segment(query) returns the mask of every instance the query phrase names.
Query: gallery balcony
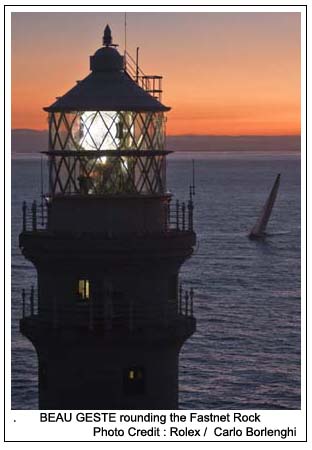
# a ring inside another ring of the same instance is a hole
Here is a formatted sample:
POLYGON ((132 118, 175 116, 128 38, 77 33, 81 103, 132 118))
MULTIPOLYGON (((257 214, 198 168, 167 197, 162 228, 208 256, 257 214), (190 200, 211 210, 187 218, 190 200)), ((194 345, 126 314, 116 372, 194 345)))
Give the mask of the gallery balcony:
POLYGON ((175 335, 179 337, 192 334, 196 327, 196 321, 194 315, 194 292, 193 288, 186 290, 179 286, 178 298, 176 302, 157 307, 151 307, 147 301, 148 308, 137 307, 134 302, 128 302, 124 298, 124 304, 133 305, 127 308, 120 304, 111 305, 108 309, 107 304, 107 299, 90 299, 86 302, 78 302, 74 298, 66 305, 40 306, 37 290, 32 286, 29 290, 22 289, 22 317, 20 321, 20 328, 23 333, 34 339, 39 338, 41 333, 63 333, 71 335, 79 333, 102 335, 109 339, 118 339, 127 336, 134 338, 145 336, 149 339, 158 339, 175 335))

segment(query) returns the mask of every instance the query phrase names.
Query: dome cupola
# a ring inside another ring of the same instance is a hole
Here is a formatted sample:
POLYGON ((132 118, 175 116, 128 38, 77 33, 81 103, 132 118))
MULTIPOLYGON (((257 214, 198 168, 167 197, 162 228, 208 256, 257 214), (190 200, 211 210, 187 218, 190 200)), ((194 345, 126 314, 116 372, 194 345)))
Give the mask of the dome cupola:
POLYGON ((119 53, 116 48, 118 46, 112 43, 111 28, 107 25, 104 31, 103 40, 103 47, 97 50, 94 55, 90 57, 90 70, 94 72, 100 72, 119 71, 123 70, 124 66, 124 59, 119 53))

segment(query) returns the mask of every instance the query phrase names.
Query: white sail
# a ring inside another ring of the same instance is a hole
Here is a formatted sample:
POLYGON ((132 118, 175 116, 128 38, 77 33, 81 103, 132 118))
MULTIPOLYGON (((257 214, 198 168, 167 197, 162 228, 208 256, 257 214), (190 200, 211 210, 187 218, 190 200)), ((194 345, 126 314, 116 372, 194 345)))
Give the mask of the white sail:
POLYGON ((249 235, 250 238, 257 238, 263 236, 273 208, 276 198, 280 182, 280 174, 278 174, 276 178, 275 182, 268 198, 263 208, 258 220, 252 229, 249 235))

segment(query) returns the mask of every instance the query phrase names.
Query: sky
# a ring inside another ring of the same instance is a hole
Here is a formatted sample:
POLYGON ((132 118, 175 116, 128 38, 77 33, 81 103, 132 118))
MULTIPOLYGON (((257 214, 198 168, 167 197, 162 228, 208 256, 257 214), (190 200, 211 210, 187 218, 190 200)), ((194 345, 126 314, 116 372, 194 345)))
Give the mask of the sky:
MULTIPOLYGON (((173 109, 168 113, 167 134, 172 135, 289 135, 300 134, 300 13, 272 12, 170 13, 166 12, 136 13, 127 12, 127 51, 135 57, 136 47, 140 47, 140 66, 146 74, 162 75, 164 92, 162 101, 173 109)), ((99 12, 86 13, 66 12, 14 12, 12 16, 12 128, 28 128, 41 130, 47 128, 47 114, 41 108, 52 104, 57 96, 61 96, 89 73, 89 58, 102 44, 103 30, 107 23, 111 26, 114 42, 119 44, 118 50, 123 53, 125 45, 124 14, 99 12)))

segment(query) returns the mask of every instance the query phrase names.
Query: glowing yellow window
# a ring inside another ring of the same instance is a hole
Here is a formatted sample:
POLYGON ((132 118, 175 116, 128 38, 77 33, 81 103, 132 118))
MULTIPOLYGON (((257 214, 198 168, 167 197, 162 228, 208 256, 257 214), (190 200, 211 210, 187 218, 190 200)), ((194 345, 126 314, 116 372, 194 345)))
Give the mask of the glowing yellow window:
POLYGON ((89 300, 90 296, 90 287, 89 280, 84 279, 80 279, 78 283, 78 294, 80 299, 83 300, 89 300))
POLYGON ((142 379, 143 375, 143 373, 142 369, 134 368, 128 370, 128 379, 131 380, 138 380, 142 379))
POLYGON ((144 394, 145 390, 145 386, 144 367, 131 367, 124 370, 123 383, 123 390, 126 395, 137 395, 144 394))

